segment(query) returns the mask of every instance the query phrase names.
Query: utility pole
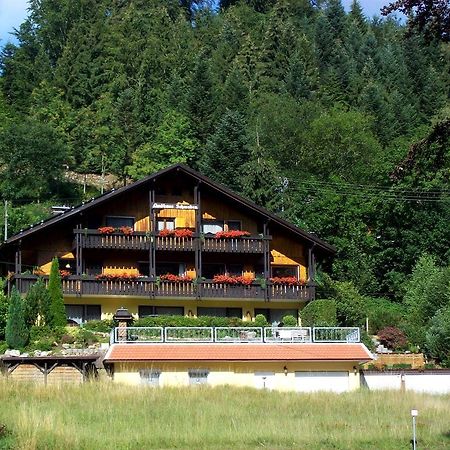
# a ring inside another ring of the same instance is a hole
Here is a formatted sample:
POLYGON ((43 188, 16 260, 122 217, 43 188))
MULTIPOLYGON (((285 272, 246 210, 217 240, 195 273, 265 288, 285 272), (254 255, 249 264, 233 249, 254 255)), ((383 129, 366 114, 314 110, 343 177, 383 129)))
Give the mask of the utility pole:
POLYGON ((4 202, 4 240, 5 242, 8 238, 8 202, 6 199, 4 202))

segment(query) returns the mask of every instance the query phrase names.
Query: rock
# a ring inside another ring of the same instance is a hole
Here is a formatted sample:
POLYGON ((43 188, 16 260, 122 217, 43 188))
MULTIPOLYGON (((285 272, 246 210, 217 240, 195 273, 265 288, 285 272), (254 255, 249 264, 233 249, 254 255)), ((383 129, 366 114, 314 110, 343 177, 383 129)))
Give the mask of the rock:
POLYGON ((41 356, 41 352, 40 350, 36 350, 33 352, 34 356, 39 357, 41 356))
POLYGON ((42 351, 40 355, 40 356, 45 357, 52 355, 52 351, 42 351))
POLYGON ((62 343, 62 348, 65 349, 69 349, 70 348, 70 344, 64 343, 63 345, 62 343))
POLYGON ((29 353, 24 353, 19 356, 23 357, 29 357, 29 353))
POLYGON ((17 350, 11 349, 13 350, 7 350, 5 353, 5 355, 13 357, 18 357, 20 356, 20 352, 21 351, 17 350))

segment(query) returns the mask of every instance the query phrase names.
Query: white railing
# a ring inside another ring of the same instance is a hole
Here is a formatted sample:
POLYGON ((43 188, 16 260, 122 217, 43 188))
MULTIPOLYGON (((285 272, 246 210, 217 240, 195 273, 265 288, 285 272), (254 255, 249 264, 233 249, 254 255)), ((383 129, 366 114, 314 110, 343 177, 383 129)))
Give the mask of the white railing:
POLYGON ((193 343, 214 342, 214 334, 213 327, 166 327, 164 330, 164 336, 165 342, 176 343, 180 342, 187 343, 193 343))
POLYGON ((313 342, 336 343, 346 342, 347 343, 355 343, 360 342, 360 329, 356 327, 313 327, 313 342))
POLYGON ((142 327, 128 327, 126 328, 115 328, 111 334, 110 342, 145 343, 356 343, 360 342, 360 330, 356 327, 267 327, 142 327))
POLYGON ((214 330, 214 342, 263 342, 263 329, 260 327, 215 327, 214 330))
POLYGON ((312 342, 312 338, 311 327, 264 327, 264 342, 312 342))

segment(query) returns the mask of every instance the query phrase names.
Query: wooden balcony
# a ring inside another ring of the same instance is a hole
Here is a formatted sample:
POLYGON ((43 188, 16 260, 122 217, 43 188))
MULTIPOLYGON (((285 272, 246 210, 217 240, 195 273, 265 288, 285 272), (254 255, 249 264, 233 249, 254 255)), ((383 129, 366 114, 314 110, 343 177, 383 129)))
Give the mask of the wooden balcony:
POLYGON ((264 253, 264 239, 268 239, 268 237, 256 236, 233 238, 217 238, 214 236, 210 236, 206 235, 202 242, 202 250, 205 252, 217 252, 240 253, 264 253))
POLYGON ((73 232, 79 236, 81 248, 94 249, 115 249, 138 250, 146 250, 150 249, 151 241, 151 236, 144 232, 135 232, 131 235, 127 235, 119 232, 108 234, 101 233, 95 229, 77 229, 73 232))
POLYGON ((165 236, 155 236, 156 250, 184 251, 195 251, 195 237, 187 237, 165 236))
MULTIPOLYGON (((65 295, 90 296, 126 296, 143 297, 223 299, 246 299, 256 301, 260 300, 287 301, 306 301, 314 298, 314 287, 306 285, 294 286, 269 285, 265 287, 258 283, 254 283, 250 285, 234 285, 223 283, 216 283, 210 280, 203 281, 199 283, 189 282, 171 282, 145 277, 140 277, 130 280, 122 280, 118 279, 110 280, 98 279, 92 276, 77 276, 73 275, 62 279, 63 291, 65 295)), ((37 275, 22 274, 15 276, 16 285, 20 292, 25 294, 38 279, 37 275)), ((47 286, 48 276, 41 277, 47 286)))

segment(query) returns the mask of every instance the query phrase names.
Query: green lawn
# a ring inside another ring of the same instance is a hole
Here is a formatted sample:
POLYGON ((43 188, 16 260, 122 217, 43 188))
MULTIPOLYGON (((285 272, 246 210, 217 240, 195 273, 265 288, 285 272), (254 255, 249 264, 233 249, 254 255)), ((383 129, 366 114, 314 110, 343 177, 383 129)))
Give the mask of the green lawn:
POLYGON ((0 438, 0 448, 27 449, 167 449, 252 449, 256 448, 283 449, 390 449, 395 450, 410 449, 411 429, 410 409, 419 408, 418 428, 419 449, 450 449, 450 396, 434 396, 395 392, 373 392, 363 391, 344 395, 279 393, 249 389, 221 388, 161 389, 131 388, 105 382, 75 386, 49 387, 0 382, 0 424, 6 425, 7 433, 0 438))

